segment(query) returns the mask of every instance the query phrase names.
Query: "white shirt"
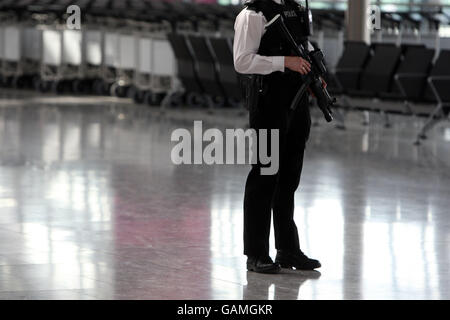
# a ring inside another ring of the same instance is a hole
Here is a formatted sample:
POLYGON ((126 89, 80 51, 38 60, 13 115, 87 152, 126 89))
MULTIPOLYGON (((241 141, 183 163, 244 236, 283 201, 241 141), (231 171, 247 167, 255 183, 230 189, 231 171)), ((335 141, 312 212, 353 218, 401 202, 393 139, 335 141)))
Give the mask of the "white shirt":
MULTIPOLYGON (((234 65, 237 72, 244 74, 269 74, 276 71, 284 72, 284 56, 264 56, 257 54, 262 36, 265 32, 265 25, 267 21, 261 12, 256 12, 245 8, 240 12, 236 18, 234 28, 235 32, 233 48, 234 65)), ((281 0, 272 0, 281 5, 281 0)))

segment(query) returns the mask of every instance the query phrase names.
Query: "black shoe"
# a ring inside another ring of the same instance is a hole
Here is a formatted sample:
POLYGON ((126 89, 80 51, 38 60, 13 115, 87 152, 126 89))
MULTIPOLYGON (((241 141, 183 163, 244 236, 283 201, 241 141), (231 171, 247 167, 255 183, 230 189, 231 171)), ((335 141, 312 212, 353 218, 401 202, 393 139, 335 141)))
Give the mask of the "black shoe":
POLYGON ((253 257, 249 256, 247 260, 247 270, 249 271, 253 271, 259 273, 267 273, 271 274, 278 273, 281 269, 280 265, 278 263, 274 263, 272 259, 268 256, 257 257, 253 257))
POLYGON ((282 268, 291 268, 293 267, 298 270, 311 270, 322 267, 318 260, 308 258, 304 253, 300 250, 296 252, 291 252, 283 250, 278 250, 276 257, 275 262, 280 264, 282 268))

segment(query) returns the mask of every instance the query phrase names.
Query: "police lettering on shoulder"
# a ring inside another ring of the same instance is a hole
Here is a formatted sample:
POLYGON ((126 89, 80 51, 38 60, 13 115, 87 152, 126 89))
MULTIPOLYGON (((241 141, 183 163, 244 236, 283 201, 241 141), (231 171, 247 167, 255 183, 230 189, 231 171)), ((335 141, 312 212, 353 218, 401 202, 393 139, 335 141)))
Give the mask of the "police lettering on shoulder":
POLYGON ((300 248, 298 233, 294 218, 294 193, 298 187, 303 166, 304 149, 309 137, 311 122, 309 107, 310 94, 315 96, 319 107, 327 120, 331 121, 331 107, 334 101, 326 89, 326 84, 322 78, 326 71, 323 55, 320 49, 312 47, 308 39, 312 32, 312 17, 307 1, 300 3, 293 0, 248 0, 236 19, 233 52, 235 69, 240 75, 245 96, 245 104, 249 111, 249 120, 250 128, 259 129, 278 130, 279 142, 279 171, 274 175, 261 175, 261 169, 265 166, 262 160, 253 165, 246 182, 244 200, 244 253, 247 257, 247 270, 262 273, 278 273, 282 267, 311 270, 321 266, 318 261, 307 257, 300 248), (269 254, 269 238, 272 210, 273 216, 277 255, 274 263, 269 254))

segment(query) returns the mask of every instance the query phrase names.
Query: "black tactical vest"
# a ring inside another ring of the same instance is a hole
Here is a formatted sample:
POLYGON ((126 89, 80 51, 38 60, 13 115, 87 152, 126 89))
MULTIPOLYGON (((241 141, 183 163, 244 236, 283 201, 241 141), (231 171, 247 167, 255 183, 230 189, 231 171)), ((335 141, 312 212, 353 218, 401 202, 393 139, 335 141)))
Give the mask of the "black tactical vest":
MULTIPOLYGON (((245 99, 245 103, 248 109, 253 105, 257 105, 259 100, 270 98, 277 97, 280 105, 288 106, 303 83, 303 78, 301 74, 290 70, 286 68, 284 72, 277 71, 266 75, 241 75, 240 77, 245 99)), ((292 35, 299 44, 307 45, 307 37, 304 30, 305 25, 299 8, 299 4, 292 0, 284 0, 284 4, 278 4, 272 0, 249 0, 245 5, 247 9, 262 13, 266 19, 268 24, 278 13, 282 15, 286 25, 292 35)), ((261 40, 259 48, 257 53, 264 56, 291 56, 295 54, 291 46, 277 28, 273 26, 267 28, 261 40)))
MULTIPOLYGON (((306 44, 307 38, 305 27, 308 23, 308 21, 303 21, 306 17, 300 12, 304 8, 300 8, 298 3, 293 0, 284 0, 284 4, 279 4, 271 0, 251 0, 245 3, 247 9, 262 13, 269 23, 277 14, 281 14, 283 17, 286 25, 298 44, 306 44)), ((271 27, 269 26, 263 36, 259 47, 258 54, 266 56, 285 56, 294 55, 290 45, 276 27, 271 27)))

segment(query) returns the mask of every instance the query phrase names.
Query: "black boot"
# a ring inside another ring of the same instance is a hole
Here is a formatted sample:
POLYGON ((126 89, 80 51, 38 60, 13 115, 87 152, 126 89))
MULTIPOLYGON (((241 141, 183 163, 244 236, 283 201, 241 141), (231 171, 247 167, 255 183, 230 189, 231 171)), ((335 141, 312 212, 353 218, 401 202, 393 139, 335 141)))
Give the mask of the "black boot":
POLYGON ((308 258, 304 253, 300 250, 296 252, 291 252, 283 250, 278 250, 276 256, 275 263, 280 264, 282 268, 291 268, 293 267, 298 270, 311 270, 322 267, 318 260, 308 258))
POLYGON ((277 273, 281 270, 280 266, 278 263, 274 263, 272 259, 268 256, 256 257, 249 256, 247 260, 247 269, 248 271, 252 271, 260 273, 268 273, 272 274, 277 273))

